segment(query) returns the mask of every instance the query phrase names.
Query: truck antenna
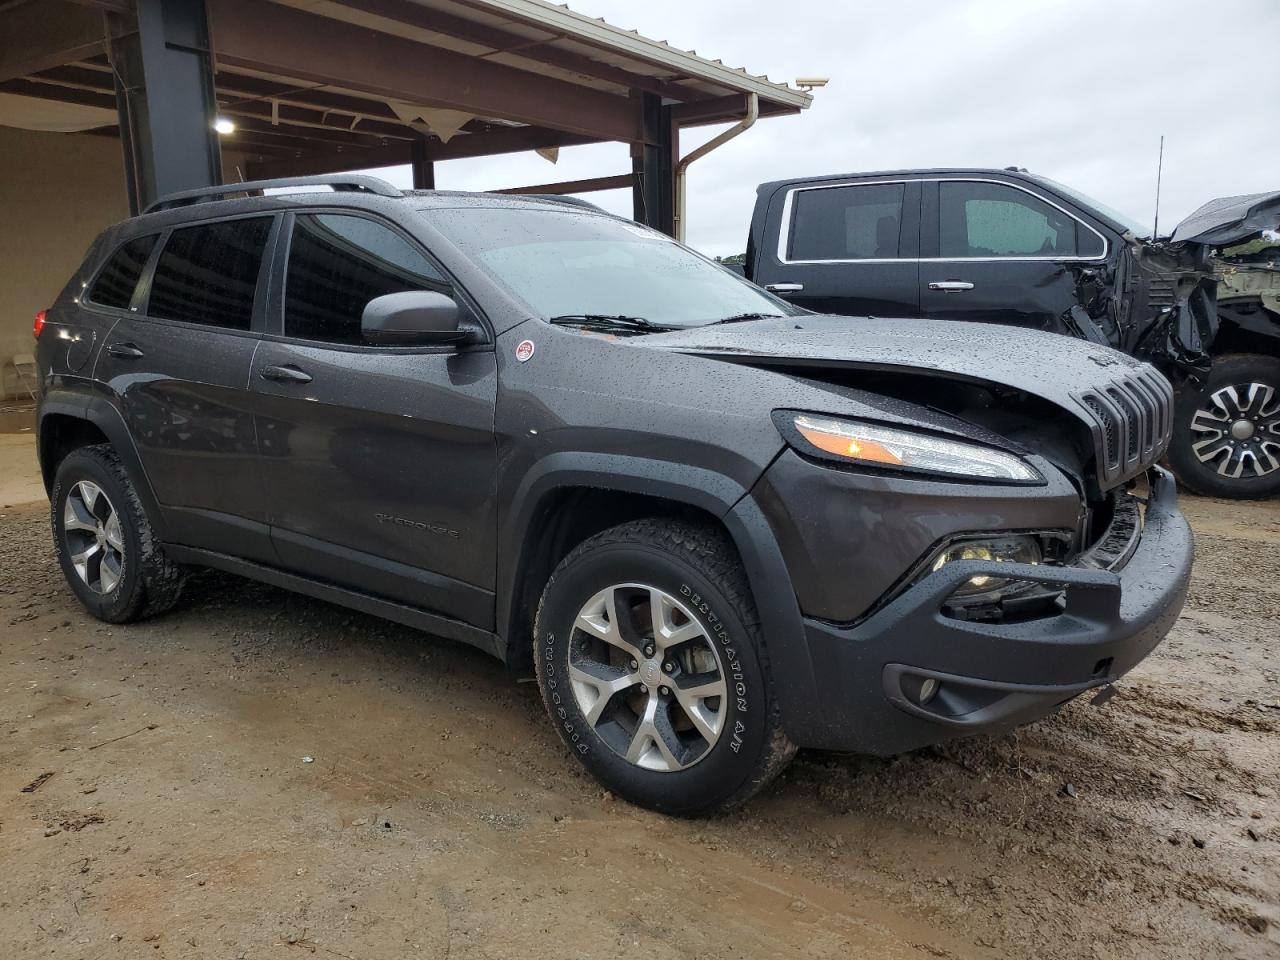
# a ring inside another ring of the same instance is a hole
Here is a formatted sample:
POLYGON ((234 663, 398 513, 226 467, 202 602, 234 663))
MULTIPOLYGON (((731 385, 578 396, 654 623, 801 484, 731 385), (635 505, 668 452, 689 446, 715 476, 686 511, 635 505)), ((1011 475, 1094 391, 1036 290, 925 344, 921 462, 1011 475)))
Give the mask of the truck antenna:
POLYGON ((1160 203, 1163 151, 1164 136, 1161 134, 1159 146, 1157 173, 1154 220, 1152 236, 1151 238, 1153 242, 1158 240, 1159 207, 1160 203))

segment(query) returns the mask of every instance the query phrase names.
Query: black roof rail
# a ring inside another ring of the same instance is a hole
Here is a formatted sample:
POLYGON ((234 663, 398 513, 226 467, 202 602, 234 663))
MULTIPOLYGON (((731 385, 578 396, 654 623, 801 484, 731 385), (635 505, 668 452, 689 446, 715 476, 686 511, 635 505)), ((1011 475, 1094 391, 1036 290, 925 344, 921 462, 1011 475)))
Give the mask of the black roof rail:
POLYGON ((543 194, 530 193, 526 194, 513 194, 521 198, 552 202, 581 207, 601 212, 607 212, 603 208, 588 200, 576 196, 553 194, 543 194))
POLYGON ((297 187, 330 186, 336 192, 351 191, 366 192, 385 197, 399 198, 405 196, 400 190, 381 178, 357 174, 353 175, 321 175, 271 179, 227 184, 171 193, 157 199, 144 210, 144 214, 220 199, 234 194, 260 192, 270 189, 284 189, 297 187))

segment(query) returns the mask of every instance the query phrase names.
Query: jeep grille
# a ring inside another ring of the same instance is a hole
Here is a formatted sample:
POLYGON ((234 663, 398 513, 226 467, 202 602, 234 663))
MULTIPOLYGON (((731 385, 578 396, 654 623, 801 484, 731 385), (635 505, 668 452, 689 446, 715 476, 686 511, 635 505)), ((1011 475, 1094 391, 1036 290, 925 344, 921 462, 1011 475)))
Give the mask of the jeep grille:
POLYGON ((1170 438, 1172 419, 1173 393, 1168 381, 1152 368, 1144 366, 1102 388, 1089 388, 1075 396, 1090 415, 1096 455, 1099 488, 1106 489, 1116 486, 1146 470, 1162 456, 1170 438))

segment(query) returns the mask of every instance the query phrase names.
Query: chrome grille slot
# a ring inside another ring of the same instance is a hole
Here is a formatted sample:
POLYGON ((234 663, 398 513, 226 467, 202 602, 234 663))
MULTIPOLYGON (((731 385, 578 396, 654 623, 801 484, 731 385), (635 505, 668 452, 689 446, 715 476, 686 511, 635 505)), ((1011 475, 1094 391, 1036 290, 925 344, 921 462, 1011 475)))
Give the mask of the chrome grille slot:
POLYGON ((1167 381, 1153 369, 1143 366, 1101 388, 1084 390, 1075 396, 1089 413, 1094 435, 1099 486, 1104 489, 1111 488, 1146 470, 1162 456, 1169 439, 1172 417, 1173 392, 1167 381))

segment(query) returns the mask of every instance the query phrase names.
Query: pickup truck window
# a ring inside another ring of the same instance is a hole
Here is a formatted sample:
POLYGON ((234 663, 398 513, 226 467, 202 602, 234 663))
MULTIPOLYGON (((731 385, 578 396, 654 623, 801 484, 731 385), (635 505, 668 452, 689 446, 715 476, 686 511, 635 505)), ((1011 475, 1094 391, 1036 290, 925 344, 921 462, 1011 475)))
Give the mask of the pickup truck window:
POLYGON ((1026 191, 996 183, 968 181, 942 181, 939 185, 939 254, 942 259, 1098 256, 1102 254, 1101 241, 1095 234, 1082 228, 1077 220, 1062 210, 1026 191), (1085 249, 1081 250, 1077 235, 1078 231, 1085 233, 1085 249))
POLYGON ((483 267, 495 280, 545 319, 560 316, 626 316, 669 327, 695 327, 746 314, 793 315, 804 312, 752 285, 744 279, 657 232, 611 217, 548 204, 546 208, 434 208, 425 212, 431 223, 467 256, 483 267))
POLYGON ((794 197, 787 259, 794 261, 830 261, 898 258, 901 234, 902 209, 905 184, 891 183, 818 188, 797 191, 794 197))

